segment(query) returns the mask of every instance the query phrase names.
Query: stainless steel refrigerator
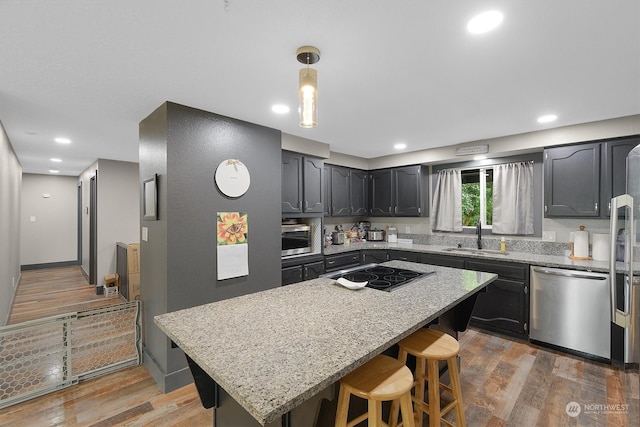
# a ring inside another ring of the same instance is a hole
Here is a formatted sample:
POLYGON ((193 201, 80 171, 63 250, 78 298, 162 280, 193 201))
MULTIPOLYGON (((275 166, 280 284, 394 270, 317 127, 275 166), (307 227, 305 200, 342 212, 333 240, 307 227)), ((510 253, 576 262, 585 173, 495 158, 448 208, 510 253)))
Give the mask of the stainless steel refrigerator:
POLYGON ((611 216, 610 229, 611 233, 610 260, 611 294, 610 305, 613 335, 618 335, 624 344, 620 343, 621 359, 626 367, 637 367, 640 359, 640 271, 634 271, 634 259, 637 267, 638 254, 640 250, 640 144, 627 155, 626 172, 626 194, 621 195, 613 198, 611 204, 611 216), (618 208, 625 208, 624 222, 618 219, 618 208), (624 265, 624 274, 617 273, 617 266, 624 265))

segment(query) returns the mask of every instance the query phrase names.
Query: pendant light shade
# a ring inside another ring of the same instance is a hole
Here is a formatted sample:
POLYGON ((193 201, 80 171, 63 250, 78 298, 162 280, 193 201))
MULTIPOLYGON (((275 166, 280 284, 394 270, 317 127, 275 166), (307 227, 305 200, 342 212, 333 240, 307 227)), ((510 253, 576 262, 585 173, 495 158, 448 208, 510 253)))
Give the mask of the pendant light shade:
POLYGON ((297 50, 297 60, 302 63, 308 65, 300 69, 299 74, 299 126, 306 128, 312 128, 317 126, 317 98, 318 94, 317 87, 317 71, 309 66, 319 61, 320 57, 320 53, 317 48, 310 46, 303 46, 297 50))

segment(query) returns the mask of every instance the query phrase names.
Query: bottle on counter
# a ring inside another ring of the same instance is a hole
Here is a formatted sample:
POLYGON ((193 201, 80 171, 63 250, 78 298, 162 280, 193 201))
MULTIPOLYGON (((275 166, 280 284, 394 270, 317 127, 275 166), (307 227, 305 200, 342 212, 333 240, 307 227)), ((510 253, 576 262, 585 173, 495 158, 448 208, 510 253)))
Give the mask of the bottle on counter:
POLYGON ((507 252, 506 251, 506 242, 505 237, 502 237, 500 243, 500 251, 503 253, 507 252))

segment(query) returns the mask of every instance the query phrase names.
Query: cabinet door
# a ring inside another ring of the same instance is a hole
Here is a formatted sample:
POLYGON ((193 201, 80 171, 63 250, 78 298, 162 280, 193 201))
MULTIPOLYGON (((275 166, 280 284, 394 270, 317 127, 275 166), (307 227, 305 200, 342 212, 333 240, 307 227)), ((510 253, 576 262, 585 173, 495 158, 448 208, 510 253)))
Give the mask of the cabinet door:
POLYGON ((370 199, 371 203, 370 214, 372 216, 392 216, 392 175, 391 170, 387 169, 388 170, 380 170, 372 171, 370 175, 370 199))
POLYGON ((460 257, 454 256, 439 255, 435 254, 425 253, 420 253, 420 262, 424 264, 428 264, 432 265, 465 269, 465 259, 460 257))
POLYGON ((325 273, 325 266, 324 261, 319 261, 303 265, 303 276, 304 280, 308 280, 316 278, 325 273))
POLYGON ((282 268, 282 285, 286 285, 295 283, 299 282, 303 280, 303 270, 302 266, 298 265, 299 266, 294 266, 290 267, 282 268))
POLYGON ((550 148, 545 150, 544 162, 545 180, 544 185, 545 217, 599 217, 600 185, 600 143, 590 143, 570 146, 550 148))
POLYGON ((332 166, 331 169, 331 175, 330 179, 331 183, 331 216, 349 216, 350 205, 349 196, 349 183, 350 179, 349 174, 349 169, 344 167, 332 166))
POLYGON ((360 256, 359 252, 349 252, 347 253, 338 254, 334 255, 329 255, 325 257, 325 268, 327 272, 329 272, 349 267, 356 266, 360 264, 360 256))
POLYGON ((361 256, 362 260, 361 264, 380 263, 385 262, 389 260, 388 254, 386 250, 363 250, 361 256))
POLYGON ((405 251, 393 250, 389 250, 389 260, 398 260, 410 262, 419 262, 420 254, 419 252, 405 251))
POLYGON ((625 138, 612 141, 608 141, 603 144, 603 163, 604 187, 602 193, 602 197, 601 204, 603 208, 601 211, 603 217, 610 217, 610 206, 611 198, 626 193, 626 157, 631 150, 640 143, 640 137, 634 137, 632 138, 625 138))
POLYGON ((324 191, 324 160, 315 158, 303 157, 303 212, 308 213, 323 213, 324 209, 324 203, 323 199, 324 191))
POLYGON ((350 216, 364 216, 368 215, 368 172, 363 170, 351 169, 350 174, 350 188, 349 186, 350 194, 350 216))
POLYGON ((421 166, 409 166, 407 167, 397 168, 392 171, 393 175, 394 211, 394 216, 420 216, 421 212, 421 202, 422 198, 421 191, 421 166))
POLYGON ((487 286, 487 291, 479 294, 472 314, 470 324, 474 326, 508 335, 526 339, 528 335, 528 287, 521 281, 499 278, 487 286))
POLYGON ((331 216, 331 166, 324 164, 324 184, 323 182, 324 189, 324 209, 323 216, 331 216))
POLYGON ((282 184, 282 192, 281 196, 282 200, 282 213, 302 213, 302 181, 303 167, 302 158, 299 154, 283 151, 282 156, 282 184))

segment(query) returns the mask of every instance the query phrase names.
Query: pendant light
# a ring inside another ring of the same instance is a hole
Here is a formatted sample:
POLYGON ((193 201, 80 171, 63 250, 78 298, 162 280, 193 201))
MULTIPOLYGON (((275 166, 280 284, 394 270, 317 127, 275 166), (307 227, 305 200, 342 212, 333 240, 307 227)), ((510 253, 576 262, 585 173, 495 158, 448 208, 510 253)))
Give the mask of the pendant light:
POLYGON ((300 116, 299 126, 306 128, 312 128, 317 126, 317 71, 309 66, 318 62, 320 58, 320 52, 317 48, 310 46, 304 46, 297 49, 297 60, 301 63, 306 64, 306 67, 300 69, 299 74, 299 118, 300 116))

